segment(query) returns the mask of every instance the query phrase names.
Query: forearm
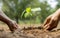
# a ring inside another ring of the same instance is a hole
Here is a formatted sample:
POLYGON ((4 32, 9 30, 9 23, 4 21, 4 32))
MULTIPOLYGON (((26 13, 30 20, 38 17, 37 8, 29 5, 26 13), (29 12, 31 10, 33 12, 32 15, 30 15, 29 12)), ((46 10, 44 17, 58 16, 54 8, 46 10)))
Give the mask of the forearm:
POLYGON ((55 15, 60 15, 60 8, 55 12, 57 14, 55 15))
POLYGON ((60 7, 58 10, 53 13, 53 17, 59 18, 57 19, 60 20, 60 7))
POLYGON ((12 20, 6 16, 3 12, 4 11, 0 11, 0 20, 6 23, 10 23, 8 22, 12 20))

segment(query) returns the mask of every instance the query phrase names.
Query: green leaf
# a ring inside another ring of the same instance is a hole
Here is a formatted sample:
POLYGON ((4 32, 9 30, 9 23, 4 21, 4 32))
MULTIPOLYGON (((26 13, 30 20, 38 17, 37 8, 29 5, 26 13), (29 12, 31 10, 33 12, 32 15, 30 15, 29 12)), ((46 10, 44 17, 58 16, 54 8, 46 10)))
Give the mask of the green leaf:
POLYGON ((31 7, 27 7, 29 8, 26 8, 26 13, 31 13, 31 7))

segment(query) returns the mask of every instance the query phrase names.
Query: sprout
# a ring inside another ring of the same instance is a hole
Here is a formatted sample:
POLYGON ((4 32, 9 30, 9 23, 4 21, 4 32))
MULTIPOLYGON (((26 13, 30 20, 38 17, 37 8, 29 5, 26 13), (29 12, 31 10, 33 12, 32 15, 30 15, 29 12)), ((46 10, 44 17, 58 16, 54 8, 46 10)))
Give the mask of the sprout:
POLYGON ((24 16, 25 18, 30 17, 32 16, 31 7, 29 7, 25 9, 22 13, 21 17, 24 16))

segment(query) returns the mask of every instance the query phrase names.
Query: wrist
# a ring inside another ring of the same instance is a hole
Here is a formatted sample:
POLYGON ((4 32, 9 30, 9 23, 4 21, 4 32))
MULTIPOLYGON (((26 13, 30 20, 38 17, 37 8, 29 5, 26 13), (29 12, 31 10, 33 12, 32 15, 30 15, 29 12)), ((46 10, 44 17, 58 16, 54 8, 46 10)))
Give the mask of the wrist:
POLYGON ((10 25, 12 22, 12 20, 7 20, 4 22, 8 25, 10 25))

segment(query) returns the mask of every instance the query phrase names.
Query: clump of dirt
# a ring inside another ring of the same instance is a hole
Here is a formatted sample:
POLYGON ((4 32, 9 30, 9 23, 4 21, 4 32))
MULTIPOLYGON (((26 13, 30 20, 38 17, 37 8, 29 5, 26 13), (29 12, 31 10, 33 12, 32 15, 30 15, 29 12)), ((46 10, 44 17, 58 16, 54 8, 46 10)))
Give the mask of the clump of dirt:
POLYGON ((29 28, 17 29, 14 33, 5 31, 2 29, 0 31, 0 38, 60 38, 60 30, 54 31, 44 31, 42 28, 38 27, 27 27, 29 28))

